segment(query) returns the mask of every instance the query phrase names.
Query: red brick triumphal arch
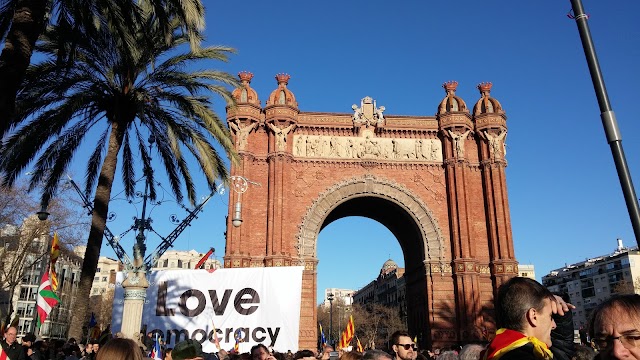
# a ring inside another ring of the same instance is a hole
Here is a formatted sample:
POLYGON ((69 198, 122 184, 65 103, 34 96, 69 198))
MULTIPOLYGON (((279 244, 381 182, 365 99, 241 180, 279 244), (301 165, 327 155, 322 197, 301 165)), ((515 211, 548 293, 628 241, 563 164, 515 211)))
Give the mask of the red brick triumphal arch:
MULTIPOLYGON (((498 286, 518 272, 514 255, 505 177, 506 157, 506 117, 499 102, 490 96, 491 83, 479 84, 480 98, 470 112, 463 100, 455 94, 457 82, 444 83, 446 95, 439 104, 434 101, 435 116, 400 116, 385 114, 385 108, 369 97, 364 98, 347 113, 301 112, 293 93, 287 87, 290 75, 277 74, 277 87, 262 106, 257 93, 250 85, 253 75, 244 71, 239 75, 243 85, 232 93, 238 106, 227 109, 227 121, 234 135, 240 161, 232 166, 231 173, 259 184, 247 186, 245 193, 231 192, 226 237, 225 267, 304 266, 299 348, 314 348, 317 343, 316 291, 317 287, 317 238, 320 231, 334 220, 353 215, 369 217, 383 224, 395 235, 404 253, 408 328, 417 335, 422 345, 436 345, 481 338, 494 330, 492 299, 498 286)), ((359 271, 346 265, 344 271, 359 271)), ((347 242, 343 250, 351 250, 347 242)))

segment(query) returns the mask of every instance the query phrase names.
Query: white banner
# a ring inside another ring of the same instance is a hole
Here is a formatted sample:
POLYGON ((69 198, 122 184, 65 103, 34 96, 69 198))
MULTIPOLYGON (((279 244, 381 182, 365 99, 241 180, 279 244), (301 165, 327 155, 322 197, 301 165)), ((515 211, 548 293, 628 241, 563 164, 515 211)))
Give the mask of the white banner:
MULTIPOLYGON (((261 343, 282 352, 289 350, 295 351, 298 347, 302 278, 303 267, 267 267, 265 268, 245 268, 221 269, 210 272, 206 270, 177 270, 155 271, 149 274, 149 286, 143 312, 142 324, 147 326, 147 332, 154 331, 166 341, 168 347, 174 347, 176 343, 188 338, 201 342, 205 352, 217 352, 213 337, 216 336, 222 348, 228 350, 233 349, 237 336, 241 339, 239 352, 248 352, 251 346, 261 343)), ((112 322, 112 332, 121 330, 124 290, 121 285, 124 278, 123 273, 117 273, 112 322)))

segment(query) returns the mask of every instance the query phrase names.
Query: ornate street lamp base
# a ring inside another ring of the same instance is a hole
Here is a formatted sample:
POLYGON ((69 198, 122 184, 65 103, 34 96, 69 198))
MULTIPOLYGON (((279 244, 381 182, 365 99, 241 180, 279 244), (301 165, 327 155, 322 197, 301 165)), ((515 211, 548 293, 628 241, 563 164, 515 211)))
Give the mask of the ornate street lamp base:
POLYGON ((126 338, 137 339, 141 329, 143 307, 146 299, 146 291, 149 286, 149 284, 146 278, 146 273, 141 271, 142 272, 129 272, 125 281, 123 281, 122 285, 124 289, 124 302, 122 319, 122 326, 121 331, 126 338))

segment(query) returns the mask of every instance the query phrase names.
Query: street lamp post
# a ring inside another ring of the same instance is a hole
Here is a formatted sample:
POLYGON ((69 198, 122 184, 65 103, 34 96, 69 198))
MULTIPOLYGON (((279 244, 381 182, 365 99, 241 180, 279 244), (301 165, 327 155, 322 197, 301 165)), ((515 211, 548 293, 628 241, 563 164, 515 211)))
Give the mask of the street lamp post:
POLYGON ((334 346, 333 341, 333 322, 332 307, 332 303, 334 299, 334 295, 333 293, 329 293, 327 297, 327 301, 328 299, 330 303, 330 326, 329 339, 329 343, 332 347, 334 346))
MULTIPOLYGON (((150 194, 151 190, 152 170, 148 168, 143 175, 145 183, 144 193, 136 192, 136 197, 142 198, 142 213, 140 218, 134 217, 134 225, 128 230, 119 236, 115 236, 105 224, 104 236, 115 252, 118 258, 123 263, 126 279, 121 283, 124 290, 124 299, 121 332, 127 337, 133 338, 139 333, 142 323, 142 313, 148 287, 147 272, 156 266, 158 260, 167 249, 171 247, 180 234, 184 231, 197 216, 204 206, 217 191, 213 192, 200 204, 193 210, 187 210, 188 215, 180 221, 177 216, 172 215, 171 222, 178 225, 170 234, 165 237, 160 236, 163 240, 153 252, 145 257, 147 236, 145 232, 150 231, 157 234, 152 226, 152 220, 147 208, 148 202, 153 206, 161 204, 153 200, 150 194), (130 230, 135 230, 136 236, 133 248, 133 262, 119 243, 119 239, 130 230)), ((89 211, 90 215, 93 211, 93 205, 70 177, 69 182, 81 198, 85 206, 89 211)), ((49 214, 46 210, 48 204, 45 203, 37 214, 39 219, 43 221, 47 219, 49 214)), ((149 137, 149 150, 155 141, 155 137, 149 137)))

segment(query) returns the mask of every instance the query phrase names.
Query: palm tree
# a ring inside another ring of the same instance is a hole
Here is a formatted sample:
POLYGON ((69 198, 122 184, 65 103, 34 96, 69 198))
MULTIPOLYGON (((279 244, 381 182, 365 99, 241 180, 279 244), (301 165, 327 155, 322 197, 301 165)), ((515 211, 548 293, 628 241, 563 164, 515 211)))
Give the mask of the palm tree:
MULTIPOLYGON (((1 0, 0 4, 0 41, 4 40, 4 47, 0 55, 0 134, 0 138, 15 125, 14 113, 16 95, 30 63, 36 42, 43 33, 49 20, 69 34, 82 26, 94 26, 96 17, 105 19, 114 26, 123 27, 138 23, 141 8, 153 12, 162 30, 169 35, 171 31, 170 19, 174 18, 178 19, 191 39, 192 51, 198 48, 198 33, 204 29, 204 9, 201 0, 143 0, 139 1, 123 0, 1 0)), ((65 57, 60 51, 56 56, 65 57)))
MULTIPOLYGON (((174 194, 179 201, 183 200, 183 185, 190 204, 195 204, 196 192, 187 160, 197 162, 197 168, 205 174, 209 187, 214 188, 216 179, 229 177, 222 158, 211 143, 216 142, 234 159, 232 142, 229 130, 211 108, 209 94, 214 93, 229 103, 234 103, 226 85, 239 86, 230 74, 213 70, 187 70, 186 66, 200 60, 225 60, 232 49, 218 46, 203 47, 197 51, 178 52, 191 40, 181 29, 179 19, 171 19, 169 38, 156 17, 148 13, 132 32, 114 36, 110 27, 104 26, 90 36, 74 38, 75 46, 67 49, 75 60, 70 65, 56 61, 61 42, 67 41, 59 27, 53 27, 42 38, 41 50, 50 59, 29 67, 17 98, 16 115, 17 128, 4 142, 1 148, 0 170, 4 175, 3 186, 11 186, 28 165, 33 164, 31 189, 43 186, 41 203, 46 205, 56 192, 60 178, 65 174, 70 163, 77 157, 78 149, 91 133, 99 133, 94 150, 87 158, 85 192, 88 196, 95 187, 94 207, 80 281, 78 298, 88 298, 101 248, 112 188, 120 155, 122 159, 121 174, 126 196, 134 196, 135 159, 139 159, 147 179, 151 197, 155 197, 153 174, 149 151, 145 145, 146 135, 155 137, 158 153, 174 194)), ((69 336, 80 338, 87 303, 80 300, 71 324, 69 336)))

